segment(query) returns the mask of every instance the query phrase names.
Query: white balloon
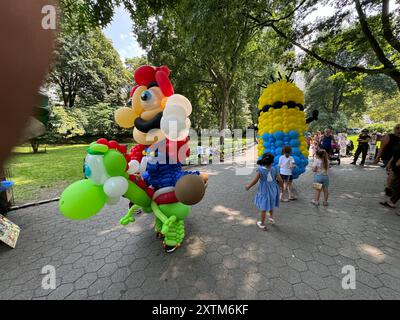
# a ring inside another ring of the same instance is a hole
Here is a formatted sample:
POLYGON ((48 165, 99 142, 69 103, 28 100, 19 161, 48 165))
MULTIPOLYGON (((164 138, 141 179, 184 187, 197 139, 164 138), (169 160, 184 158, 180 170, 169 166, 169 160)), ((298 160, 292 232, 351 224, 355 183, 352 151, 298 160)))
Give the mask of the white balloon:
POLYGON ((182 135, 182 131, 187 131, 185 119, 178 118, 175 116, 171 115, 163 116, 161 119, 160 126, 161 130, 166 137, 170 140, 174 141, 179 140, 181 140, 182 135))
POLYGON ((186 119, 187 117, 186 110, 181 105, 175 104, 171 104, 173 105, 166 106, 163 112, 163 116, 174 116, 178 118, 186 119))
POLYGON ((110 178, 104 183, 103 190, 108 197, 112 198, 119 197, 123 195, 127 192, 128 188, 128 182, 124 177, 118 176, 116 177, 112 177, 110 178))
POLYGON ((129 163, 129 168, 127 172, 128 174, 132 174, 131 175, 136 173, 139 172, 140 168, 140 165, 138 161, 136 160, 131 160, 129 163))
POLYGON ((114 205, 118 204, 119 200, 120 202, 121 197, 109 197, 107 203, 109 205, 114 205))
POLYGON ((185 96, 179 94, 175 94, 171 96, 170 96, 167 101, 166 106, 167 107, 171 105, 178 105, 184 108, 185 112, 186 112, 186 116, 188 116, 191 114, 192 110, 192 106, 190 102, 185 96))
POLYGON ((84 170, 90 174, 86 177, 89 179, 95 184, 98 185, 103 185, 104 183, 109 177, 104 164, 104 160, 102 155, 93 155, 89 154, 86 156, 85 163, 85 167, 88 167, 88 170, 84 170))
POLYGON ((140 166, 139 172, 142 174, 146 171, 147 167, 148 159, 148 157, 143 157, 141 161, 140 166))

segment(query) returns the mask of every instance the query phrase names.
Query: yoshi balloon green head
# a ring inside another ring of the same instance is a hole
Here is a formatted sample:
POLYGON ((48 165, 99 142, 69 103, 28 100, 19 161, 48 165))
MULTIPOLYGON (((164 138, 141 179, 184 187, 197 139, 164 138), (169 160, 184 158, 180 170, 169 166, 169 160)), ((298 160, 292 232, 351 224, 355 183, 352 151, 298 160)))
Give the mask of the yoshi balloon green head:
POLYGON ((127 172, 127 161, 125 157, 126 147, 121 145, 114 141, 109 142, 105 139, 99 139, 98 141, 91 144, 87 150, 87 155, 85 161, 84 170, 86 179, 75 182, 66 188, 62 194, 59 203, 60 211, 67 217, 73 219, 86 219, 96 214, 103 208, 106 203, 113 204, 117 203, 124 194, 128 191, 129 183, 129 176, 127 172))

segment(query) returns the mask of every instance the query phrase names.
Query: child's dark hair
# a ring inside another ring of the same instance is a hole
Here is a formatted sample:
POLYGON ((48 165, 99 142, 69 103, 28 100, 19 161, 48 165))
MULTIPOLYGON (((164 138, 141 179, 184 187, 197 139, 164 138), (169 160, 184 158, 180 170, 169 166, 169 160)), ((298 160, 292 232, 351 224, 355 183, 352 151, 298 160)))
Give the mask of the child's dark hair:
POLYGON ((292 153, 292 149, 291 146, 287 145, 283 147, 282 150, 282 154, 290 154, 292 153))
POLYGON ((257 164, 263 166, 267 166, 271 165, 274 161, 274 155, 271 153, 266 153, 261 157, 263 158, 259 160, 258 159, 257 164))

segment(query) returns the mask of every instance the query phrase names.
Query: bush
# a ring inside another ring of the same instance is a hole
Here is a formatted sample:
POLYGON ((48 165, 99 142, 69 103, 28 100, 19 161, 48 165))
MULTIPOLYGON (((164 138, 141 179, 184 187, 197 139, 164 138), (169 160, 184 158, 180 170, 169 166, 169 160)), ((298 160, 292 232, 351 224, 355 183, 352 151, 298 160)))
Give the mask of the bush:
POLYGON ((106 103, 100 103, 89 107, 81 108, 75 108, 67 109, 61 106, 54 106, 51 111, 48 128, 45 134, 37 138, 39 143, 53 144, 88 143, 105 136, 108 140, 115 139, 119 141, 124 140, 129 137, 132 140, 132 130, 120 128, 115 122, 114 117, 114 113, 117 107, 113 107, 106 103))
POLYGON ((371 124, 365 127, 367 129, 371 132, 378 132, 383 134, 386 133, 392 133, 394 126, 395 128, 396 123, 394 122, 386 122, 382 123, 377 123, 371 124))

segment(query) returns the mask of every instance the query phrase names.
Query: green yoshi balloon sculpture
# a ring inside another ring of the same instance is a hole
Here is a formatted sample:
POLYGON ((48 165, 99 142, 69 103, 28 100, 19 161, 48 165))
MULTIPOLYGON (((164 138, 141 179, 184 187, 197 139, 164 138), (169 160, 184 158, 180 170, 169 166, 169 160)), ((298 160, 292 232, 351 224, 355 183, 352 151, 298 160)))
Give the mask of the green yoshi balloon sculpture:
POLYGON ((129 174, 127 170, 128 166, 126 156, 120 149, 121 145, 113 148, 107 145, 94 142, 89 147, 87 151, 88 153, 85 160, 85 176, 88 178, 76 182, 67 187, 62 194, 59 203, 60 210, 63 215, 71 219, 86 219, 96 214, 107 204, 114 204, 118 202, 122 196, 128 199, 134 204, 120 221, 121 225, 126 225, 131 222, 135 221, 133 213, 140 208, 146 213, 154 213, 155 217, 155 228, 158 235, 164 235, 164 245, 178 247, 184 239, 184 219, 190 212, 190 207, 180 202, 164 204, 157 204, 146 189, 140 187, 140 183, 135 180, 135 176, 129 174))

